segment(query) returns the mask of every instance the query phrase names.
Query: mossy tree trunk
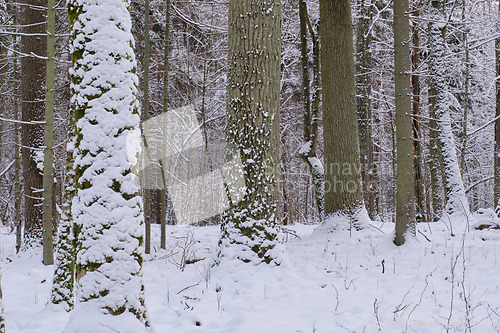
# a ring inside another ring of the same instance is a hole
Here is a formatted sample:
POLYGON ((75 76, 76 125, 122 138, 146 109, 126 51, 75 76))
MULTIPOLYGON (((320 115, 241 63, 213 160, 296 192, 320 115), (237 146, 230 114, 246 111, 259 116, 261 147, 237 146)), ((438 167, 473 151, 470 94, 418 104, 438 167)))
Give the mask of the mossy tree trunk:
POLYGON ((74 158, 75 180, 75 197, 72 202, 71 213, 77 238, 75 243, 76 251, 75 273, 76 303, 64 332, 73 332, 88 324, 88 313, 96 317, 95 322, 103 322, 106 326, 92 326, 100 332, 115 331, 114 324, 123 327, 124 321, 131 332, 150 332, 149 323, 144 301, 144 288, 142 280, 142 258, 144 235, 140 190, 137 171, 140 157, 139 143, 141 139, 139 127, 140 117, 137 89, 136 61, 134 53, 128 0, 109 0, 102 2, 87 0, 70 0, 68 4, 70 27, 70 47, 72 52, 71 83, 71 107, 76 125, 74 158))
MULTIPOLYGON (((279 186, 280 169, 279 148, 280 71, 281 49, 281 5, 279 0, 270 0, 265 2, 254 0, 229 0, 229 54, 227 120, 226 136, 228 144, 235 147, 236 152, 241 156, 243 176, 246 186, 241 202, 232 201, 230 210, 225 214, 220 244, 220 258, 224 257, 226 249, 230 247, 237 248, 238 257, 241 261, 258 263, 263 261, 269 263, 275 259, 271 251, 276 244, 277 226, 280 221, 279 186)), ((232 195, 240 189, 229 189, 229 197, 234 199, 237 195, 232 195)))

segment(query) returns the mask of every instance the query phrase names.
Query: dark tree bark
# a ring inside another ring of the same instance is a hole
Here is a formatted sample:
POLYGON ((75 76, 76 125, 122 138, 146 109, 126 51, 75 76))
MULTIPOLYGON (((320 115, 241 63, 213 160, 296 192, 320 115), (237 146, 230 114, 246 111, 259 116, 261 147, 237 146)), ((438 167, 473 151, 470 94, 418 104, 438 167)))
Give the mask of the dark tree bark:
POLYGON ((27 245, 33 241, 40 244, 42 238, 42 201, 43 179, 41 168, 43 161, 44 128, 43 123, 45 111, 45 88, 46 60, 42 58, 46 56, 46 26, 40 23, 46 21, 46 11, 39 9, 47 6, 46 2, 39 0, 27 0, 21 11, 21 22, 23 26, 21 40, 21 51, 32 56, 21 57, 21 100, 22 122, 28 122, 21 125, 22 162, 23 170, 24 196, 25 240, 27 245), (27 124, 30 122, 41 122, 37 123, 27 124))

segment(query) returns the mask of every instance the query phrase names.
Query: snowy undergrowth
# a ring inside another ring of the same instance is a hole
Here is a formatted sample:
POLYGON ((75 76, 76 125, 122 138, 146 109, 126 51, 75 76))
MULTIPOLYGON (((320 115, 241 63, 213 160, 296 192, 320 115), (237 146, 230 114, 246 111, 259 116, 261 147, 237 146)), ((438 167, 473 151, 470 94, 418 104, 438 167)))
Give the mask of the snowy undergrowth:
MULTIPOLYGON (((346 230, 313 234, 314 226, 296 225, 289 228, 283 250, 283 263, 279 267, 262 264, 257 266, 223 258, 219 266, 212 266, 219 233, 219 227, 168 227, 168 250, 159 250, 159 229, 153 227, 153 253, 145 258, 144 273, 147 305, 152 324, 157 332, 189 333, 193 332, 216 333, 290 332, 296 333, 377 332, 500 332, 500 252, 500 232, 496 230, 473 231, 465 234, 466 221, 453 221, 455 237, 450 235, 448 222, 419 224, 416 240, 411 240, 401 247, 393 245, 393 224, 374 223, 366 229, 350 233, 346 230)), ((61 332, 68 318, 64 310, 45 305, 49 299, 52 268, 41 265, 41 256, 33 251, 18 255, 14 253, 15 235, 3 233, 0 245, 7 332, 25 332, 36 333, 61 332)), ((89 314, 88 325, 95 325, 99 318, 89 314)), ((122 333, 134 333, 125 327, 122 333)))

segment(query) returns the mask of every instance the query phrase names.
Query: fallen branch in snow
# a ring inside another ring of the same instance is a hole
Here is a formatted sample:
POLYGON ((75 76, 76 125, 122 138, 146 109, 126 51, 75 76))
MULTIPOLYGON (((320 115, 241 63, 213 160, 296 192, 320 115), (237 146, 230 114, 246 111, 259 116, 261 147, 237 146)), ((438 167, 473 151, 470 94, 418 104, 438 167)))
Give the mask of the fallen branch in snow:
POLYGON ((423 233, 419 230, 417 231, 429 242, 431 242, 431 240, 423 233))
POLYGON ((188 289, 199 285, 201 283, 199 282, 196 284, 194 284, 186 287, 182 289, 178 292, 176 294, 178 295, 182 292, 188 289))
POLYGON ((381 326, 378 313, 379 306, 377 304, 377 298, 375 298, 373 305, 373 307, 374 315, 377 321, 378 328, 380 328, 377 330, 381 331, 381 326))

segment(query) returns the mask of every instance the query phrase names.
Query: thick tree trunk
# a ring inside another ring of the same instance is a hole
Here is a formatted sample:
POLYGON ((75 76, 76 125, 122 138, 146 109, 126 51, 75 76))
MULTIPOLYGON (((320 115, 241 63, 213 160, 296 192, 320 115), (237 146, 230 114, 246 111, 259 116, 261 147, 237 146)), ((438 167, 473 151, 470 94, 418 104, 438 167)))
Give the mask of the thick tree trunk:
POLYGON ((414 233, 414 185, 413 162, 413 140, 411 110, 411 94, 412 90, 410 73, 411 69, 410 56, 409 15, 409 4, 408 0, 394 0, 394 36, 395 84, 396 126, 397 160, 396 217, 396 232, 394 242, 397 245, 404 245, 405 239, 409 232, 414 233))
POLYGON ((351 18, 351 0, 334 1, 328 0, 320 0, 321 28, 321 62, 323 89, 323 116, 325 175, 325 217, 342 216, 349 220, 349 227, 354 226, 358 228, 362 227, 362 213, 366 214, 363 201, 361 175, 358 127, 356 111, 354 63, 353 54, 353 34, 351 18))
POLYGON ((22 31, 21 42, 22 46, 21 51, 25 54, 30 54, 34 56, 26 56, 21 58, 21 101, 22 121, 26 123, 21 124, 21 134, 24 193, 25 202, 24 207, 25 231, 25 241, 28 246, 32 241, 39 244, 42 239, 42 226, 43 222, 42 211, 42 203, 43 177, 41 169, 43 162, 43 147, 44 129, 43 125, 44 115, 46 60, 42 58, 46 55, 46 49, 45 25, 40 23, 46 20, 45 10, 39 9, 45 7, 47 3, 41 0, 27 0, 22 9, 21 16, 22 31), (29 122, 41 122, 31 124, 29 122))
POLYGON ((246 187, 241 202, 236 202, 240 188, 228 188, 232 207, 223 219, 220 257, 225 257, 225 249, 235 246, 239 260, 246 262, 272 262, 275 258, 271 251, 276 244, 277 226, 280 222, 279 185, 280 169, 279 146, 280 74, 281 46, 281 7, 280 0, 271 0, 264 2, 252 0, 229 0, 229 60, 228 83, 227 122, 226 133, 228 144, 235 147, 236 153, 240 154, 244 179, 246 187))
POLYGON ((72 55, 71 80, 71 108, 74 114, 76 135, 74 155, 75 187, 75 197, 72 201, 71 213, 77 233, 76 246, 75 279, 77 301, 63 332, 76 332, 88 324, 89 315, 95 318, 93 323, 103 323, 102 327, 98 325, 93 326, 94 332, 117 331, 116 326, 127 327, 130 332, 150 332, 149 321, 145 305, 142 272, 144 231, 140 192, 137 172, 141 148, 136 144, 129 145, 130 138, 140 141, 139 123, 140 117, 137 89, 136 61, 134 53, 128 0, 110 0, 99 2, 88 0, 70 0, 68 4, 72 55))

